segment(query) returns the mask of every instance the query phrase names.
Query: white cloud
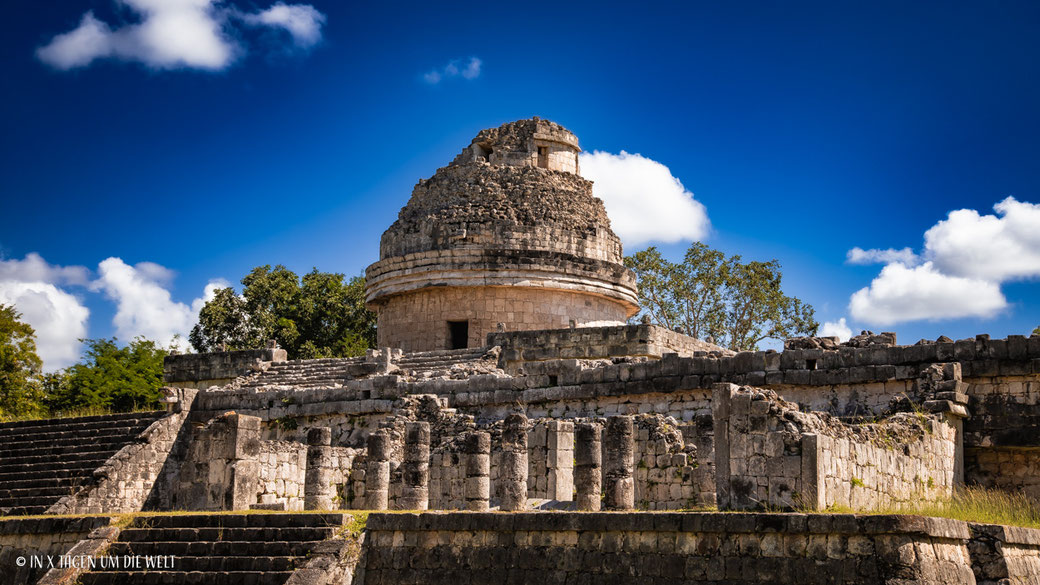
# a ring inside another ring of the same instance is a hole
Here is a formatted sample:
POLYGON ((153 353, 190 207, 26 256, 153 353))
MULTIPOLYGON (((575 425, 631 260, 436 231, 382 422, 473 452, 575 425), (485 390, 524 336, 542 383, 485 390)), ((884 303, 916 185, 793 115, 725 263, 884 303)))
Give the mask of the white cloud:
POLYGON ((979 279, 946 275, 940 272, 931 261, 912 268, 899 263, 887 264, 869 286, 858 291, 851 296, 849 307, 852 317, 859 321, 884 326, 915 320, 934 320, 969 317, 991 318, 1008 306, 998 284, 979 279))
POLYGON ((822 337, 838 337, 840 342, 846 342, 852 337, 852 331, 846 322, 846 318, 842 317, 836 322, 825 322, 821 327, 818 335, 822 337))
POLYGON ((593 181, 593 194, 604 201, 613 229, 626 246, 640 245, 651 241, 670 243, 686 240, 698 240, 706 236, 710 228, 710 223, 705 209, 671 172, 667 166, 638 154, 630 154, 624 151, 619 154, 595 151, 581 154, 579 163, 582 176, 593 181))
POLYGON ((873 249, 865 250, 859 247, 855 247, 848 251, 846 261, 851 264, 870 264, 881 263, 886 264, 898 262, 908 266, 916 265, 919 261, 918 256, 908 247, 899 250, 893 249, 873 249))
POLYGON ((212 281, 206 286, 203 296, 194 300, 190 305, 172 300, 171 294, 165 286, 172 274, 167 269, 152 263, 140 263, 134 266, 128 265, 120 259, 112 257, 102 261, 98 268, 99 278, 92 284, 92 288, 103 292, 117 304, 117 312, 113 319, 117 337, 127 341, 139 335, 168 346, 176 335, 184 340, 197 320, 199 312, 206 301, 212 298, 215 289, 227 284, 222 281, 212 281))
POLYGON ((37 351, 44 363, 45 371, 53 371, 72 364, 79 358, 81 346, 79 339, 86 337, 89 310, 73 295, 59 288, 57 284, 84 285, 89 279, 89 272, 85 267, 77 266, 62 267, 48 264, 38 254, 30 253, 22 260, 0 260, 0 303, 14 306, 24 321, 32 326, 36 333, 37 351))
POLYGON ((465 65, 461 65, 461 60, 456 59, 451 61, 441 69, 432 70, 424 74, 423 78, 426 83, 433 85, 440 83, 443 80, 460 76, 465 79, 470 80, 475 79, 480 76, 482 65, 482 60, 476 57, 471 57, 466 61, 465 65))
POLYGON ((1017 201, 1011 196, 993 206, 998 215, 981 215, 975 210, 963 209, 950 212, 947 219, 939 222, 925 233, 925 255, 944 273, 999 282, 1040 276, 1040 205, 1017 201))
POLYGON ((878 262, 887 263, 881 273, 869 286, 853 294, 850 300, 852 316, 867 323, 883 325, 922 319, 936 320, 969 317, 992 317, 1008 305, 999 287, 1003 282, 1040 277, 1040 205, 1024 202, 1008 197, 993 206, 998 215, 981 215, 973 209, 954 210, 924 234, 924 250, 919 256, 909 248, 864 250, 858 247, 848 251, 847 262, 855 264, 878 262))
POLYGON ((255 14, 245 14, 233 9, 222 9, 220 0, 119 0, 139 17, 139 22, 114 29, 87 11, 76 29, 56 36, 47 44, 37 49, 36 54, 41 61, 57 69, 64 70, 87 66, 97 59, 110 58, 138 62, 155 69, 189 68, 220 71, 230 65, 243 50, 234 39, 230 17, 235 16, 250 24, 282 28, 290 32, 297 45, 310 46, 320 40, 320 28, 325 16, 309 5, 288 5, 279 2, 270 8, 255 14))
POLYGON ((310 5, 287 5, 282 2, 278 2, 271 7, 258 13, 243 15, 243 19, 248 23, 281 28, 289 32, 296 44, 301 47, 310 47, 318 43, 322 37, 321 27, 326 21, 326 16, 310 5))

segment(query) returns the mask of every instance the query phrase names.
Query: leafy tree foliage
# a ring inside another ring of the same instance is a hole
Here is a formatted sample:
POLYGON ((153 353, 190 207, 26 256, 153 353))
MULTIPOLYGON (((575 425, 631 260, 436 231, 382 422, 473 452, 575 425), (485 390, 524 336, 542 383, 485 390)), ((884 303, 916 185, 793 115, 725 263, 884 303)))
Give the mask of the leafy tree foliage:
POLYGON ((1040 336, 1040 326, 1038 326, 1032 331, 1032 335, 1035 335, 1040 336))
POLYGON ((290 358, 344 357, 360 355, 375 344, 375 315, 364 308, 364 277, 354 277, 345 281, 342 274, 320 272, 316 269, 300 278, 286 267, 265 265, 254 269, 242 279, 243 289, 240 296, 231 288, 220 289, 200 312, 199 321, 188 337, 194 348, 201 352, 228 349, 262 348, 267 340, 274 339, 288 352, 290 358))
POLYGON ((43 391, 40 379, 42 362, 37 353, 35 339, 35 331, 30 325, 21 321, 21 316, 13 306, 0 304, 0 418, 31 416, 41 414, 45 410, 42 403, 43 391))
POLYGON ((688 334, 702 339, 711 336, 716 344, 738 351, 756 350, 760 342, 767 338, 782 339, 797 335, 814 335, 818 328, 812 307, 798 299, 782 293, 780 264, 775 259, 768 262, 743 262, 739 254, 730 257, 701 243, 694 243, 687 251, 681 263, 674 263, 664 258, 654 246, 625 258, 625 265, 637 272, 638 292, 643 309, 658 323, 669 328, 682 327, 688 334))
POLYGON ((168 351, 152 341, 139 337, 120 349, 115 339, 101 339, 85 340, 87 347, 84 360, 59 373, 48 376, 43 380, 48 392, 48 402, 52 412, 86 408, 110 409, 116 412, 130 411, 140 408, 156 409, 160 404, 163 370, 163 360, 168 351))

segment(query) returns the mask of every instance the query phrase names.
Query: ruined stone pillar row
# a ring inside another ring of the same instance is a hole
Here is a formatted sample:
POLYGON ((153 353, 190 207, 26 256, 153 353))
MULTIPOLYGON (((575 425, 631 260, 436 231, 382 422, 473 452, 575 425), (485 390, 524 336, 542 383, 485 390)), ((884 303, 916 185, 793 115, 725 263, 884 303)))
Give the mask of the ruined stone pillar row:
POLYGON ((387 510, 389 500, 390 468, 390 442, 389 437, 384 431, 377 431, 369 435, 367 439, 367 462, 365 474, 365 509, 372 510, 387 510))
POLYGON ((429 422, 408 422, 405 426, 404 460, 401 467, 402 473, 402 488, 401 497, 398 503, 398 508, 406 510, 427 510, 429 505, 429 467, 431 434, 429 422))
POLYGON ((602 468, 602 458, 601 425, 594 423, 579 423, 575 428, 574 436, 575 444, 574 456, 575 466, 574 482, 577 490, 576 501, 577 509, 581 511, 599 511, 601 506, 602 468))
POLYGON ((628 510, 634 508, 634 417, 626 415, 608 417, 605 434, 604 491, 604 505, 607 510, 628 510))
POLYGON ((336 492, 335 487, 332 483, 333 472, 332 465, 331 431, 329 427, 318 427, 309 429, 307 437, 308 444, 304 488, 304 510, 329 510, 334 508, 336 492))
POLYGON ((548 444, 547 455, 548 483, 547 496, 549 500, 566 501, 572 501, 574 494, 574 424, 570 421, 555 421, 548 422, 548 444))
POLYGON ((500 511, 518 511, 526 508, 527 498, 527 474, 528 470, 527 433, 528 419, 522 414, 513 414, 505 417, 502 435, 502 450, 500 475, 501 483, 501 494, 500 511))
POLYGON ((490 433, 482 431, 474 431, 467 434, 464 440, 464 497, 466 509, 472 511, 485 511, 489 510, 490 490, 490 433))

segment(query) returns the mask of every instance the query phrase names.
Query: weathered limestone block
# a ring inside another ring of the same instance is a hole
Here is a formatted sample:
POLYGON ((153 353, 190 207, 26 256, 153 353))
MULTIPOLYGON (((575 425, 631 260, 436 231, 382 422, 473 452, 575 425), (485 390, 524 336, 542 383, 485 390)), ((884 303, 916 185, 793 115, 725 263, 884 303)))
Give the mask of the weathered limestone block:
POLYGON ((466 503, 466 509, 472 511, 485 511, 489 510, 490 490, 490 433, 482 431, 475 431, 468 433, 464 440, 463 466, 465 475, 464 486, 464 496, 466 503))
POLYGON ((605 433, 604 498, 605 508, 609 510, 628 510, 634 507, 634 417, 625 415, 608 417, 605 433))
POLYGON ((405 426, 404 460, 402 466, 402 488, 401 497, 398 502, 398 508, 408 510, 427 510, 429 503, 429 469, 430 447, 430 425, 426 422, 408 422, 405 426))
POLYGON ((389 459, 390 445, 389 436, 382 430, 369 435, 367 439, 368 462, 365 472, 365 508, 371 510, 387 510, 389 501, 390 467, 389 459))
POLYGON ((577 509, 583 511, 599 511, 601 504, 602 462, 601 426, 594 423, 579 423, 575 428, 575 474, 574 479, 577 490, 576 501, 577 509))
POLYGON ((331 430, 328 426, 309 429, 307 438, 308 444, 304 491, 304 506, 308 511, 317 509, 326 510, 334 508, 334 499, 336 495, 335 487, 332 482, 333 472, 332 459, 331 430))
POLYGON ((511 414, 505 418, 502 435, 502 451, 500 477, 501 481, 501 494, 500 510, 505 511, 517 511, 525 508, 527 500, 527 483, 528 461, 527 429, 528 423, 527 417, 522 414, 511 414))
POLYGON ((574 422, 556 420, 548 422, 547 447, 547 463, 548 479, 547 498, 551 500, 564 501, 572 501, 574 493, 574 479, 573 475, 574 461, 574 422))

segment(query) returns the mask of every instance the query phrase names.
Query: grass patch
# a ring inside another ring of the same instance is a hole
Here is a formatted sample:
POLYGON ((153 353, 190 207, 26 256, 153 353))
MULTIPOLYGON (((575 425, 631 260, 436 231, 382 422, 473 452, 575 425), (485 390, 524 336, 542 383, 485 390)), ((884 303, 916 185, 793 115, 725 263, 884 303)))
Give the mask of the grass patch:
MULTIPOLYGON (((829 513, 884 515, 914 515, 954 519, 969 522, 1018 526, 1040 529, 1040 503, 1020 492, 1012 492, 975 486, 963 486, 957 488, 953 497, 949 500, 930 503, 908 504, 871 510, 856 510, 841 506, 833 506, 823 512, 829 513)), ((814 513, 810 510, 798 510, 804 513, 814 513)))

